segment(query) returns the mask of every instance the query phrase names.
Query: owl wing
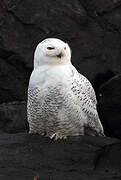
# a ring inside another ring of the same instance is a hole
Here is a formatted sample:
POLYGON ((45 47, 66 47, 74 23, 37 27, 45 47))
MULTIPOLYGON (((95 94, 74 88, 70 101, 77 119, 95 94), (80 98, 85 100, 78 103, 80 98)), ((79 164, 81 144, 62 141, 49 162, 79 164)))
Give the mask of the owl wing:
POLYGON ((72 81, 72 85, 71 89, 75 95, 75 96, 82 111, 87 118, 87 127, 89 127, 94 130, 100 135, 103 135, 103 128, 99 118, 98 113, 96 107, 97 102, 95 93, 93 88, 91 84, 88 80, 88 79, 84 77, 84 76, 80 74, 76 71, 73 73, 75 73, 72 81))
POLYGON ((98 114, 96 108, 96 106, 97 102, 95 93, 93 88, 90 82, 82 75, 75 71, 75 74, 73 78, 72 77, 71 91, 74 93, 76 101, 77 101, 79 106, 82 108, 83 112, 88 114, 89 117, 89 115, 92 116, 97 116, 98 119, 98 114))
POLYGON ((92 101, 95 105, 97 105, 97 101, 95 92, 91 84, 88 79, 79 73, 78 72, 79 79, 80 81, 78 82, 82 83, 82 87, 84 91, 88 94, 88 96, 92 101))

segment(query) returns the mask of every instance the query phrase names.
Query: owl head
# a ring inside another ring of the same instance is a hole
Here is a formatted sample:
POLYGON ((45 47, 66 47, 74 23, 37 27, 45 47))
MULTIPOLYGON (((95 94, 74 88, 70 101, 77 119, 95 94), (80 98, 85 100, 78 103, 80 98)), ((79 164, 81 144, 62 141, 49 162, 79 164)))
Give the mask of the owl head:
POLYGON ((69 45, 61 40, 56 38, 49 38, 47 39, 46 39, 39 43, 36 48, 34 55, 34 66, 35 68, 39 66, 46 65, 64 65, 62 64, 70 63, 71 55, 71 51, 69 45))

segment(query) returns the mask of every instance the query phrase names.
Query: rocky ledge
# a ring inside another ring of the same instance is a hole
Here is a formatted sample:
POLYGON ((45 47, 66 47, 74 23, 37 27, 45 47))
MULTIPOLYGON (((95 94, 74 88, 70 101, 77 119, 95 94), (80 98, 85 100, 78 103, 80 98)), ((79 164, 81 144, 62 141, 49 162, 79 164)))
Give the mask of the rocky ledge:
POLYGON ((37 180, 41 179, 46 180, 68 180, 72 179, 77 180, 83 179, 84 180, 102 180, 106 179, 112 180, 121 179, 121 141, 113 138, 103 137, 87 137, 89 136, 81 137, 83 136, 77 137, 70 137, 65 140, 53 141, 48 138, 37 135, 32 135, 23 133, 15 134, 6 134, 2 133, 4 134, 0 134, 0 180, 11 180, 9 179, 16 180, 37 180))

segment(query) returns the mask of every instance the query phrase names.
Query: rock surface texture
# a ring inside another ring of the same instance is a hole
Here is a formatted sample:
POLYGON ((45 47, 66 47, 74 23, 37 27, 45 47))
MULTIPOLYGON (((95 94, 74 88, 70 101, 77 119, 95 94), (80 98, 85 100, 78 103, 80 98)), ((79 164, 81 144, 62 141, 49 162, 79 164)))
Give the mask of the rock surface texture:
POLYGON ((0 129, 3 131, 12 132, 10 133, 15 132, 13 133, 18 132, 22 132, 26 131, 28 126, 27 117, 26 106, 27 106, 25 101, 22 101, 20 102, 4 103, 0 104, 0 129))
POLYGON ((35 180, 33 179, 39 180, 43 179, 44 180, 52 179, 53 180, 72 180, 70 179, 78 180, 82 179, 83 180, 116 180, 121 178, 121 144, 119 140, 114 139, 110 138, 84 137, 83 136, 70 138, 66 140, 62 140, 54 142, 47 138, 42 137, 38 135, 20 134, 11 134, 13 135, 6 134, 2 134, 0 137, 0 179, 3 180, 35 180))

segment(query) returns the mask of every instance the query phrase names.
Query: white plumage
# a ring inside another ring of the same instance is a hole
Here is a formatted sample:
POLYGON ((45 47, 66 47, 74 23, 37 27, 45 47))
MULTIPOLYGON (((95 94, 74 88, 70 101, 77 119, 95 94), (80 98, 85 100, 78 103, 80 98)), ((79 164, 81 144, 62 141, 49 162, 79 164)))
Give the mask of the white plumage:
POLYGON ((84 76, 77 72, 75 68, 71 63, 71 51, 67 43, 55 38, 49 38, 39 43, 35 51, 34 58, 34 69, 31 75, 29 84, 28 93, 28 102, 27 107, 29 127, 29 133, 38 133, 42 135, 47 134, 45 135, 51 138, 55 137, 55 139, 61 138, 65 138, 68 136, 73 136, 84 135, 86 134, 96 136, 104 136, 103 128, 100 121, 96 108, 97 101, 96 98, 95 93, 90 83, 84 76))

